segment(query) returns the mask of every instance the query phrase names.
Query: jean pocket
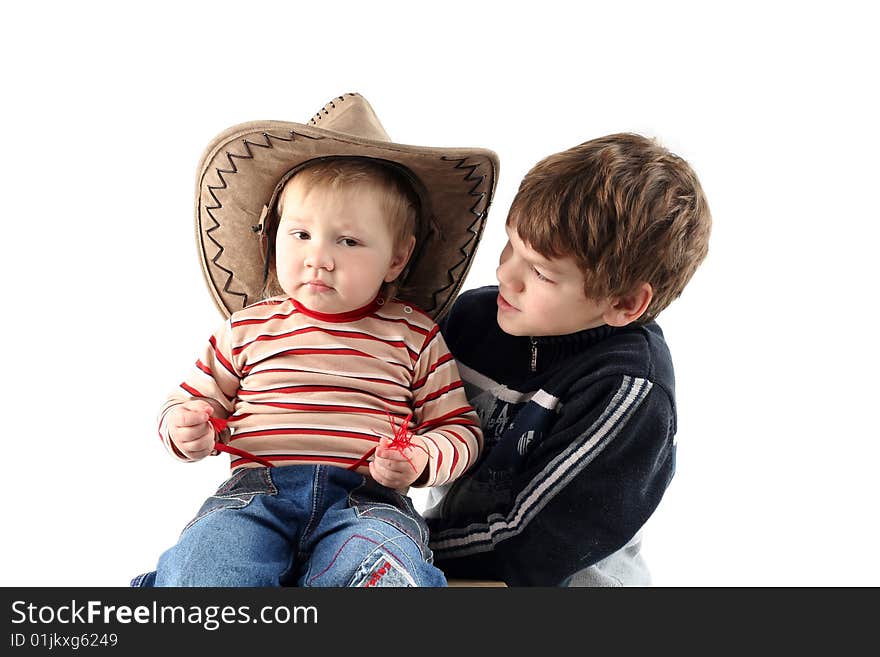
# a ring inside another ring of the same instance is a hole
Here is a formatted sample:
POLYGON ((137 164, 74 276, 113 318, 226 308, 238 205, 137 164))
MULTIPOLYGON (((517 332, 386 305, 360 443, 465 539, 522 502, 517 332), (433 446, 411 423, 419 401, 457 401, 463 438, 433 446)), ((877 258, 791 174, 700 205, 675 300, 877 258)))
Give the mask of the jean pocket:
POLYGON ((419 546, 425 559, 430 561, 432 556, 428 546, 428 528, 424 520, 416 510, 410 498, 367 478, 363 484, 349 493, 349 505, 360 518, 372 518, 386 522, 407 536, 419 546))
POLYGON ((258 495, 277 495, 277 489, 272 481, 269 468, 260 467, 258 468, 245 468, 241 469, 220 485, 216 492, 206 500, 196 515, 184 528, 184 532, 197 522, 211 513, 224 509, 238 509, 246 507, 258 495))

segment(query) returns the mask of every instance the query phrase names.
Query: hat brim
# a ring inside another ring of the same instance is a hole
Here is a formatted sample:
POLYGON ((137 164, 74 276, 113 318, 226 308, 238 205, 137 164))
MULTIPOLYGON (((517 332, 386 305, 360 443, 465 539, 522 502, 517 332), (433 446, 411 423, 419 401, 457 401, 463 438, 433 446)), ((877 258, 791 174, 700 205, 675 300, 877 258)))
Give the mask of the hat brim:
POLYGON ((287 172, 312 159, 337 156, 366 157, 390 161, 405 167, 421 181, 438 231, 418 247, 419 258, 411 264, 404 297, 438 320, 448 310, 465 279, 481 236, 498 177, 498 155, 487 149, 423 147, 366 139, 292 122, 256 121, 230 127, 215 138, 204 152, 198 168, 195 215, 196 236, 203 273, 217 307, 226 316, 260 300, 264 271, 261 240, 253 227, 259 224, 262 210, 287 172))

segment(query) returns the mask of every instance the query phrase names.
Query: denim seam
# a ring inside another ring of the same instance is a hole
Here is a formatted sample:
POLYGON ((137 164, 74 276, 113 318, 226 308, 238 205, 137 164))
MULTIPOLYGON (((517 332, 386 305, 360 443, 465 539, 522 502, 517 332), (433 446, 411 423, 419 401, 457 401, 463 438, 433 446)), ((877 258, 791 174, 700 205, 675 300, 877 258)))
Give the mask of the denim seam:
POLYGON ((225 510, 240 509, 246 507, 253 500, 252 496, 250 500, 244 501, 239 498, 230 497, 220 499, 236 499, 241 504, 233 505, 227 505, 214 507, 194 517, 184 528, 181 533, 181 536, 190 528, 199 521, 209 515, 218 511, 225 510))
POLYGON ((370 515, 365 517, 383 522, 395 528, 415 544, 425 561, 433 562, 433 554, 430 550, 427 531, 423 519, 409 514, 417 514, 406 496, 398 494, 406 510, 400 508, 392 504, 381 502, 369 502, 359 504, 354 497, 355 492, 363 488, 364 483, 350 491, 348 495, 348 507, 355 511, 358 518, 364 518, 367 511, 377 508, 384 508, 410 519, 416 525, 419 536, 417 541, 404 527, 390 519, 376 515, 370 515))
POLYGON ((196 523, 210 514, 221 510, 242 509, 249 505, 257 495, 277 495, 277 490, 266 467, 260 474, 265 485, 265 489, 235 493, 231 493, 245 475, 231 477, 218 488, 217 493, 224 489, 227 494, 213 495, 208 498, 231 501, 235 500, 238 504, 226 504, 214 507, 202 513, 197 514, 182 530, 181 535, 196 523), (235 477, 235 482, 231 483, 235 477))
POLYGON ((305 525, 300 539, 298 552, 302 552, 302 547, 307 541, 318 519, 320 506, 323 500, 323 489, 322 480, 326 475, 323 465, 315 465, 312 488, 312 509, 308 521, 305 525))
MULTIPOLYGON (((355 511, 359 518, 363 517, 369 512, 377 508, 384 508, 408 518, 411 518, 398 508, 393 506, 379 503, 375 503, 368 506, 354 507, 355 511)), ((396 528, 405 535, 409 536, 408 532, 403 525, 383 516, 367 515, 370 518, 388 523, 396 528)), ((413 519, 419 533, 420 548, 426 544, 423 528, 417 520, 413 519)))
POLYGON ((247 473, 246 470, 242 469, 235 473, 219 486, 217 490, 213 496, 217 497, 221 497, 233 489, 247 473))

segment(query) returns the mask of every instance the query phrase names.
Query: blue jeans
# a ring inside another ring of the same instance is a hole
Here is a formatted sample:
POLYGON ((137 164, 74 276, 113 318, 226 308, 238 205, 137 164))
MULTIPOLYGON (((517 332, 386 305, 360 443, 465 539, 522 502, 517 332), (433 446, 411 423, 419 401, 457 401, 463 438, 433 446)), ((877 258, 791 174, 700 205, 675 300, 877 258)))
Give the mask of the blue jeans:
POLYGON ((177 544, 161 555, 156 571, 135 577, 131 586, 419 586, 446 586, 444 574, 432 565, 433 557, 428 547, 428 528, 407 497, 358 474, 339 467, 317 465, 240 469, 211 496, 183 531, 177 544))

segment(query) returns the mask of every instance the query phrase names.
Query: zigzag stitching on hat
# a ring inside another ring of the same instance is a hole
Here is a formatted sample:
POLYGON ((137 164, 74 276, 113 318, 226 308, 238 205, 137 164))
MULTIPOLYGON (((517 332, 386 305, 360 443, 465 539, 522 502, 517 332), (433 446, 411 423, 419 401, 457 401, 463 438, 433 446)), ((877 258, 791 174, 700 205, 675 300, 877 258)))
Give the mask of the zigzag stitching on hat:
POLYGON ((471 233, 471 238, 458 248, 462 258, 446 271, 449 283, 432 294, 432 310, 438 307, 437 296, 455 285, 455 279, 451 272, 468 261, 468 254, 464 249, 477 238, 487 215, 488 207, 477 213, 476 209, 486 196, 486 192, 475 191, 484 183, 485 175, 474 175, 480 165, 476 164, 472 165, 465 164, 467 157, 458 159, 441 156, 441 160, 456 163, 454 168, 467 170, 464 180, 468 182, 474 181, 475 183, 468 193, 471 196, 477 197, 477 201, 468 210, 475 215, 475 220, 469 225, 467 230, 471 233), (479 225, 478 229, 473 228, 479 225))
POLYGON ((235 273, 221 265, 218 261, 224 253, 224 247, 210 234, 221 226, 212 211, 223 208, 222 204, 214 192, 229 187, 223 174, 235 174, 239 170, 232 158, 247 159, 253 159, 254 155, 250 146, 269 149, 273 148, 272 139, 285 142, 294 142, 294 134, 292 130, 290 139, 263 132, 262 136, 266 139, 266 144, 250 141, 246 139, 242 140, 247 154, 237 154, 226 151, 226 157, 230 168, 226 169, 215 167, 215 171, 222 184, 218 185, 208 185, 207 190, 216 205, 206 205, 204 209, 214 223, 211 227, 206 229, 205 233, 208 238, 219 250, 211 259, 212 263, 227 275, 223 288, 224 292, 236 296, 243 297, 242 308, 247 305, 248 297, 246 293, 237 292, 229 289, 235 273))

